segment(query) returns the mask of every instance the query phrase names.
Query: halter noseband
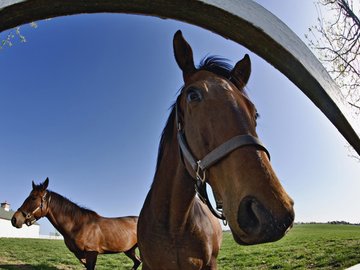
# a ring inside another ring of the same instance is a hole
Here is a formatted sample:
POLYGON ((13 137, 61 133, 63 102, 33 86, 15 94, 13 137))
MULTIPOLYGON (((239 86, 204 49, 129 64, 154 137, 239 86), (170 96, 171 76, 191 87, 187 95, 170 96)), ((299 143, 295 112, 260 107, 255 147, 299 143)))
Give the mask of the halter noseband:
POLYGON ((265 152, 270 160, 270 155, 268 151, 258 138, 248 134, 235 136, 209 152, 203 159, 197 160, 192 154, 186 141, 184 130, 178 116, 179 115, 177 101, 175 104, 177 128, 177 138, 182 156, 190 165, 195 173, 195 190, 201 200, 207 205, 209 209, 216 217, 225 221, 226 223, 226 218, 223 213, 222 204, 215 196, 216 206, 216 211, 212 206, 206 190, 206 170, 219 161, 231 152, 238 148, 245 146, 255 146, 256 148, 265 152))
MULTIPOLYGON (((25 218, 25 224, 28 226, 30 226, 36 222, 37 220, 34 216, 34 215, 37 211, 41 210, 42 213, 43 209, 44 203, 46 201, 46 197, 48 193, 48 191, 46 191, 43 196, 42 196, 40 205, 36 208, 30 213, 28 213, 24 211, 19 208, 18 211, 20 211, 22 213, 25 218)), ((47 203, 47 208, 49 204, 51 199, 51 196, 49 196, 47 203)))

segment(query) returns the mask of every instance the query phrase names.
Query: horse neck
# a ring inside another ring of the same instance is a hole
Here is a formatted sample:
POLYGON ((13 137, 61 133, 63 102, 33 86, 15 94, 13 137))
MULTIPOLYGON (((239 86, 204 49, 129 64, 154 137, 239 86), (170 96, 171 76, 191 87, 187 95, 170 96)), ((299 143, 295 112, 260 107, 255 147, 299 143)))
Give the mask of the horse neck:
POLYGON ((167 224, 169 222, 170 227, 176 230, 181 229, 186 223, 191 216, 190 214, 193 206, 195 197, 194 180, 188 173, 182 162, 177 141, 176 134, 177 131, 174 124, 171 139, 164 142, 162 154, 161 158, 158 161, 157 168, 151 190, 151 201, 156 217, 164 222, 163 224, 167 224))
POLYGON ((48 210, 46 216, 52 225, 65 237, 70 236, 75 227, 81 225, 79 221, 78 221, 74 217, 77 211, 81 212, 81 208, 67 199, 58 194, 54 192, 50 192, 50 201, 48 206, 48 210), (71 214, 69 210, 67 210, 71 208, 71 214))

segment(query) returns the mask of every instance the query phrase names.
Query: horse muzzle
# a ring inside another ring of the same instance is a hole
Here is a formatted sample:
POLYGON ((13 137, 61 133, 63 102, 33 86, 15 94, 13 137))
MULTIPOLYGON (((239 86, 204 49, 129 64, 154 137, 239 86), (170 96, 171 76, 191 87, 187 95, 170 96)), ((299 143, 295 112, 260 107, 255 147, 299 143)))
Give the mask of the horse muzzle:
POLYGON ((12 225, 17 228, 22 228, 22 225, 25 224, 28 226, 29 226, 33 225, 36 221, 37 220, 31 213, 27 213, 19 210, 16 212, 15 212, 11 220, 12 225))
POLYGON ((21 216, 16 214, 19 212, 16 212, 11 219, 12 226, 18 228, 22 228, 23 223, 24 225, 25 219, 21 216))
MULTIPOLYGON (((292 226, 294 219, 294 211, 292 205, 289 209, 285 209, 279 214, 269 210, 258 200, 252 196, 248 196, 241 200, 238 210, 237 224, 242 232, 241 234, 235 234, 232 228, 235 241, 240 244, 249 245, 270 242, 276 241, 283 237, 292 226)), ((232 227, 230 223, 230 228, 232 227)))

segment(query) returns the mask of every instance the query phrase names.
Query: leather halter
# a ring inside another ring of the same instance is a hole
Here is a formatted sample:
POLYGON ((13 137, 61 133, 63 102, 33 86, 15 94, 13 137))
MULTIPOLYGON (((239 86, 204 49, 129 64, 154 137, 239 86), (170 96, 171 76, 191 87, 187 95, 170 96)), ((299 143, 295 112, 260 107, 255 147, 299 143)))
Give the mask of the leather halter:
MULTIPOLYGON (((265 152, 270 160, 270 155, 268 151, 258 138, 248 134, 235 136, 209 152, 204 158, 197 160, 193 155, 186 141, 185 133, 183 129, 183 126, 179 119, 178 114, 179 116, 177 101, 175 104, 177 129, 177 138, 182 156, 191 166, 195 175, 195 190, 201 201, 205 203, 214 216, 225 221, 226 223, 226 218, 223 213, 222 204, 215 196, 216 206, 216 211, 212 206, 207 194, 206 185, 206 170, 236 149, 246 146, 253 146, 265 152)), ((189 174, 193 176, 193 173, 189 174)))
MULTIPOLYGON (((19 208, 18 211, 20 211, 22 213, 25 218, 25 224, 28 226, 30 226, 36 222, 37 220, 34 216, 34 215, 37 211, 41 210, 42 213, 43 209, 44 203, 46 201, 46 197, 48 193, 48 191, 46 191, 43 196, 42 196, 40 205, 36 208, 30 213, 28 213, 24 211, 19 208)), ((47 203, 47 208, 49 204, 51 199, 51 196, 49 196, 47 203)))

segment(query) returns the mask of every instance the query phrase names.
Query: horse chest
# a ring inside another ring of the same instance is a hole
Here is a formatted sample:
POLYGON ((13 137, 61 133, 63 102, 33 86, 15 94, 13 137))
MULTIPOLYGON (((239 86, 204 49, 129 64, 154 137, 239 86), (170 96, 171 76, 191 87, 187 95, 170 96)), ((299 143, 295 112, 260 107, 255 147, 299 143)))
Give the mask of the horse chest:
POLYGON ((151 241, 144 243, 146 252, 142 255, 146 257, 149 263, 150 269, 165 269, 171 270, 174 269, 201 269, 210 262, 212 254, 212 250, 207 241, 199 240, 198 235, 190 232, 179 234, 164 233, 164 230, 154 230, 154 227, 152 231, 148 236, 151 241), (166 266, 164 266, 164 260, 166 257, 166 266))

